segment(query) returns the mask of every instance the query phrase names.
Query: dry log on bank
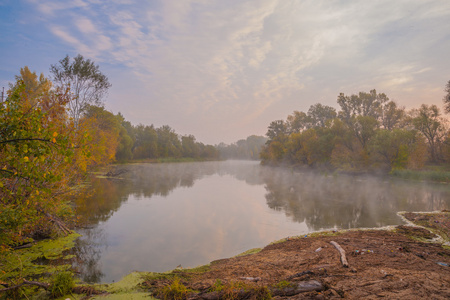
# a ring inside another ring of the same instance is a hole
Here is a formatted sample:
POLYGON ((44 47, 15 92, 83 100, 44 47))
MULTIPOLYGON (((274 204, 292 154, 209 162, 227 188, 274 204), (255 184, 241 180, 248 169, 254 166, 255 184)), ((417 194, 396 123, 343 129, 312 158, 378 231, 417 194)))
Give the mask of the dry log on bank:
POLYGON ((340 259, 343 266, 347 268, 349 266, 348 262, 346 258, 345 250, 336 242, 335 241, 331 241, 330 244, 331 244, 339 251, 340 255, 340 259))

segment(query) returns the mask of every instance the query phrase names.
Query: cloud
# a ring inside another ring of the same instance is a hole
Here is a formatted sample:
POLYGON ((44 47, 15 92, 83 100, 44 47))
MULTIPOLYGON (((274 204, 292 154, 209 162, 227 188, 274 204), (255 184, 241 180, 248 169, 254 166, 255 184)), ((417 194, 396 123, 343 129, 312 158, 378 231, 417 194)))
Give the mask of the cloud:
POLYGON ((217 135, 232 136, 241 127, 246 127, 249 135, 257 126, 265 128, 272 120, 283 118, 294 110, 305 110, 319 100, 328 105, 333 104, 339 91, 349 94, 376 88, 381 92, 392 93, 401 101, 401 92, 405 93, 403 105, 415 94, 415 101, 423 101, 425 93, 419 89, 426 87, 433 91, 438 90, 428 80, 439 81, 443 74, 439 69, 450 64, 442 61, 450 45, 448 36, 449 28, 450 4, 439 1, 374 1, 291 1, 287 0, 207 1, 200 0, 143 2, 130 0, 118 1, 77 0, 69 3, 49 0, 40 1, 30 0, 36 8, 47 16, 46 21, 51 33, 74 50, 99 62, 106 62, 120 72, 128 74, 127 78, 114 75, 122 86, 131 85, 139 87, 129 91, 135 107, 140 107, 140 111, 135 111, 110 93, 116 109, 134 116, 133 123, 168 123, 187 130, 194 129, 207 136, 207 128, 220 124, 217 135), (196 121, 204 123, 197 126, 196 121))
POLYGON ((93 23, 88 18, 82 17, 77 19, 76 25, 81 32, 85 34, 90 34, 97 33, 97 31, 93 23))
POLYGON ((57 12, 66 11, 70 9, 77 8, 86 7, 89 5, 85 1, 79 0, 66 1, 38 0, 27 0, 36 6, 38 10, 46 15, 50 16, 54 16, 57 12))

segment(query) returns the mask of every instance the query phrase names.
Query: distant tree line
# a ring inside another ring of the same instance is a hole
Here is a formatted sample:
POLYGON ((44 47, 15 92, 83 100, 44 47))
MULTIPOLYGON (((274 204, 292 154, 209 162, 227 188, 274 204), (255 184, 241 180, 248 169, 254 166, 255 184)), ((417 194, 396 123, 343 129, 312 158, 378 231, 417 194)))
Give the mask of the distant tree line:
MULTIPOLYGON (((389 171, 395 169, 422 169, 426 163, 437 164, 450 163, 450 135, 448 119, 444 118, 436 105, 422 105, 418 108, 407 111, 388 98, 385 94, 373 91, 350 95, 340 94, 337 99, 340 110, 319 103, 311 106, 307 112, 295 111, 284 120, 278 120, 271 122, 266 133, 268 140, 261 153, 262 164, 286 164, 352 171, 381 169, 389 171)), ((450 89, 450 81, 446 90, 449 94, 443 99, 448 112, 450 89)))
POLYGON ((262 136, 251 135, 245 139, 238 140, 237 142, 229 145, 222 143, 220 143, 217 147, 218 150, 222 159, 232 159, 255 160, 259 160, 261 151, 268 139, 262 136))
POLYGON ((213 145, 206 145, 197 141, 193 135, 178 135, 170 126, 166 125, 156 128, 152 125, 144 125, 140 124, 136 126, 131 125, 130 122, 126 121, 120 113, 114 117, 117 117, 118 125, 123 134, 119 135, 119 142, 116 153, 116 159, 120 161, 135 159, 177 158, 214 159, 219 158, 219 153, 213 145))

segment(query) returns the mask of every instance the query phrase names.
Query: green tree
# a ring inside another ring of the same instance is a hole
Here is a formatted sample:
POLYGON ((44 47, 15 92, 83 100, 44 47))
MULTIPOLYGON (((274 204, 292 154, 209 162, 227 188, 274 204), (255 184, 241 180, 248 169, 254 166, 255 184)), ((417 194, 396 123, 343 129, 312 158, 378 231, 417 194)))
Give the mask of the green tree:
POLYGON ((393 101, 383 102, 381 109, 381 117, 380 115, 381 120, 381 124, 385 129, 392 130, 398 127, 405 116, 405 112, 403 108, 399 108, 395 102, 393 101))
POLYGON ((246 153, 246 158, 254 160, 259 159, 259 152, 260 154, 262 148, 268 139, 262 136, 260 136, 252 135, 247 137, 245 141, 246 153))
POLYGON ((299 133, 294 133, 289 136, 289 140, 286 144, 287 148, 286 151, 288 154, 289 159, 292 163, 312 166, 316 161, 314 155, 314 147, 318 137, 315 129, 311 128, 299 133))
POLYGON ((338 97, 337 101, 341 108, 341 111, 339 112, 339 116, 343 121, 347 122, 351 122, 352 118, 359 116, 369 116, 374 118, 378 121, 381 116, 382 110, 382 106, 390 100, 384 93, 377 94, 375 89, 368 93, 360 91, 358 95, 345 96, 342 92, 338 97))
POLYGON ((264 146, 260 154, 261 159, 263 164, 271 163, 272 162, 276 163, 278 162, 282 162, 285 156, 287 149, 286 150, 286 145, 280 141, 276 140, 274 140, 264 146))
POLYGON ((441 158, 440 148, 444 138, 446 134, 446 130, 443 124, 444 123, 440 116, 440 112, 439 108, 435 105, 430 105, 422 104, 419 109, 414 109, 410 112, 412 125, 425 136, 429 147, 430 157, 433 162, 438 162, 441 158))
POLYGON ((360 143, 363 149, 364 148, 365 148, 367 144, 373 135, 375 134, 378 123, 376 119, 374 117, 370 116, 365 116, 359 115, 361 116, 357 116, 354 120, 354 123, 352 123, 351 127, 353 130, 355 136, 360 143))
POLYGON ((278 140, 283 139, 287 136, 288 132, 286 123, 282 120, 278 120, 271 122, 268 128, 266 135, 269 139, 269 140, 273 140, 278 139, 278 140))
POLYGON ((166 125, 156 129, 158 137, 158 151, 159 157, 181 157, 182 151, 182 147, 178 135, 170 126, 166 125))
POLYGON ((149 126, 145 126, 142 124, 140 124, 136 126, 135 125, 134 130, 135 142, 133 146, 133 157, 137 159, 154 158, 158 157, 158 136, 156 131, 153 125, 149 126))
POLYGON ((316 104, 311 106, 308 111, 308 116, 310 117, 311 123, 313 127, 325 127, 326 123, 327 122, 337 117, 337 115, 336 110, 332 107, 323 105, 319 103, 316 104))
POLYGON ((84 59, 82 55, 78 54, 71 63, 70 57, 68 55, 56 64, 51 66, 50 71, 53 76, 53 81, 57 87, 65 88, 69 87, 73 94, 73 98, 68 102, 69 112, 77 128, 80 119, 88 106, 89 105, 101 106, 102 101, 111 85, 108 80, 108 77, 100 72, 99 66, 94 64, 94 62, 88 59, 84 59))
POLYGON ((186 135, 181 137, 181 143, 183 151, 182 152, 184 157, 188 157, 195 158, 199 156, 200 155, 198 146, 193 135, 186 135))
POLYGON ((444 109, 446 113, 450 113, 450 80, 449 80, 445 88, 446 95, 445 95, 443 100, 444 102, 444 109))
POLYGON ((119 143, 117 147, 116 154, 116 160, 123 161, 132 159, 132 148, 134 143, 133 136, 134 138, 133 132, 133 128, 130 122, 126 121, 122 114, 118 113, 115 117, 119 123, 119 143))
POLYGON ((423 166, 425 155, 421 155, 422 159, 418 161, 414 153, 420 150, 421 143, 422 141, 416 130, 398 129, 390 130, 382 129, 377 131, 376 135, 373 138, 370 143, 371 155, 375 164, 380 164, 390 170, 397 169, 404 169, 413 163, 416 167, 423 166))
POLYGON ((219 153, 217 149, 212 145, 205 145, 202 143, 197 143, 200 153, 200 157, 207 159, 215 159, 219 158, 219 153))
MULTIPOLYGON (((298 111, 294 111, 293 115, 288 115, 287 120, 284 124, 286 133, 298 133, 304 130, 308 129, 312 127, 312 122, 311 117, 306 114, 303 112, 298 111)), ((280 126, 283 124, 272 124, 275 126, 280 126)), ((269 125, 269 129, 270 131, 270 127, 269 125)), ((280 121, 275 121, 278 122, 280 121)))

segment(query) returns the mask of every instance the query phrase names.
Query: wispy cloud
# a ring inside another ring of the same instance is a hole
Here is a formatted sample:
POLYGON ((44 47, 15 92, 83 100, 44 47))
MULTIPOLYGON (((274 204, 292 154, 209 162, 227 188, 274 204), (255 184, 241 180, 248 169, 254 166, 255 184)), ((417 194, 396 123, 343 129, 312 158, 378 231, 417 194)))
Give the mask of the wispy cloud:
POLYGON ((209 1, 203 0, 142 2, 133 0, 115 1, 80 0, 67 2, 52 0, 28 0, 41 12, 46 15, 47 29, 74 51, 112 66, 127 68, 125 74, 133 74, 134 78, 121 78, 116 80, 141 82, 139 89, 129 92, 136 107, 141 107, 140 111, 134 111, 111 94, 114 109, 133 115, 138 122, 170 123, 177 127, 202 131, 201 135, 208 136, 207 129, 215 124, 229 124, 215 129, 218 135, 232 137, 239 127, 246 127, 246 134, 254 133, 255 128, 264 128, 257 133, 263 132, 271 120, 282 118, 295 109, 305 109, 322 99, 329 105, 335 102, 336 95, 340 92, 351 93, 374 88, 392 95, 401 102, 404 93, 403 105, 412 101, 410 96, 415 93, 416 102, 423 101, 426 92, 419 90, 424 87, 417 80, 442 80, 435 85, 445 84, 439 60, 446 59, 444 52, 450 48, 449 33, 450 3, 439 1, 346 1, 309 1, 279 0, 209 1), (210 125, 194 125, 196 120, 210 125))
POLYGON ((49 16, 53 16, 57 13, 63 11, 63 12, 74 8, 87 7, 88 3, 84 1, 80 0, 64 1, 57 1, 47 0, 49 1, 43 0, 27 0, 35 5, 36 5, 37 9, 41 12, 49 16))

